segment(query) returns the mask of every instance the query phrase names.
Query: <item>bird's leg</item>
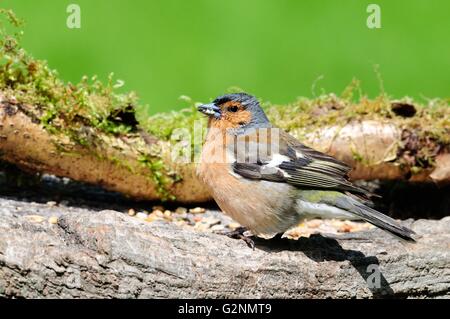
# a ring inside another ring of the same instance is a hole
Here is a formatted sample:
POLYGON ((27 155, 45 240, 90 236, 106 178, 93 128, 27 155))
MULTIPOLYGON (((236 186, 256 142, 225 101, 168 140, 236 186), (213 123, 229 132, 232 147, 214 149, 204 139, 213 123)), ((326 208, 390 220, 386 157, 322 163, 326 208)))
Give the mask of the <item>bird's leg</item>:
POLYGON ((250 238, 252 235, 248 235, 244 234, 248 231, 245 227, 239 227, 232 231, 222 232, 221 234, 234 239, 239 239, 244 241, 248 246, 254 250, 255 249, 255 245, 254 241, 250 238))

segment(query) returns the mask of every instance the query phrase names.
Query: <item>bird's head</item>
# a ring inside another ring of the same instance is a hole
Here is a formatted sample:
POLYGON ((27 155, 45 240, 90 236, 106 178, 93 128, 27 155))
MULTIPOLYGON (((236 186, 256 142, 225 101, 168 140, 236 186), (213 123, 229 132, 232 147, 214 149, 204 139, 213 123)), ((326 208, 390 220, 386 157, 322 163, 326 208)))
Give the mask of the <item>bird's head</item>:
POLYGON ((223 129, 238 129, 257 128, 270 127, 270 123, 256 98, 246 93, 235 93, 221 96, 217 98, 211 103, 199 106, 197 110, 209 116, 209 127, 223 129))

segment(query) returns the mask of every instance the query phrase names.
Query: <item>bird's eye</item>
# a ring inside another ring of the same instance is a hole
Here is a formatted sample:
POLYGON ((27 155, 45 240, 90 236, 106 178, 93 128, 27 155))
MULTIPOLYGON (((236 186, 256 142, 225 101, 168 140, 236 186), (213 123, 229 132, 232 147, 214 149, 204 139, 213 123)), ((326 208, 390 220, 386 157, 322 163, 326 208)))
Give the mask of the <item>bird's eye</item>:
POLYGON ((238 110, 238 106, 234 105, 229 107, 228 106, 228 111, 231 112, 237 112, 238 110))

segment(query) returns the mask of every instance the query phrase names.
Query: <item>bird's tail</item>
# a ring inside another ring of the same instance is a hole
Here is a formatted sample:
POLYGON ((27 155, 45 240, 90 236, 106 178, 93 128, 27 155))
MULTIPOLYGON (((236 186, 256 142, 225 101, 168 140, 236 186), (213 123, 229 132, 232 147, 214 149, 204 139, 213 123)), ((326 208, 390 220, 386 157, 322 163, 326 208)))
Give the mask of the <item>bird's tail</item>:
POLYGON ((359 218, 380 228, 396 236, 409 241, 415 241, 412 235, 416 234, 410 229, 399 224, 396 220, 373 209, 361 203, 355 199, 349 196, 345 195, 340 197, 334 201, 334 206, 347 211, 355 215, 359 218))

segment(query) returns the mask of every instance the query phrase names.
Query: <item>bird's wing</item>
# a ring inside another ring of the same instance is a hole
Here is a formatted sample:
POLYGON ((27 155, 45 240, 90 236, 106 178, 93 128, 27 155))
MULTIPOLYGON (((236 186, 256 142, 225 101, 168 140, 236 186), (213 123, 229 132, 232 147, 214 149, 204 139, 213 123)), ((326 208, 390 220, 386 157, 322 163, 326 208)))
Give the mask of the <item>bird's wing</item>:
POLYGON ((352 184, 348 179, 348 172, 352 169, 344 163, 332 157, 310 148, 302 144, 292 136, 279 129, 275 129, 279 132, 271 133, 272 137, 268 142, 269 146, 263 145, 261 140, 268 140, 260 138, 261 130, 256 130, 248 135, 237 138, 246 142, 247 147, 242 147, 243 144, 235 143, 236 148, 235 153, 237 160, 233 163, 232 168, 236 174, 249 179, 288 183, 299 188, 330 190, 334 190, 364 195, 368 195, 367 191, 352 184), (252 153, 263 148, 263 152, 257 152, 258 156, 244 156, 241 152, 252 153), (279 136, 275 138, 272 136, 279 136))

